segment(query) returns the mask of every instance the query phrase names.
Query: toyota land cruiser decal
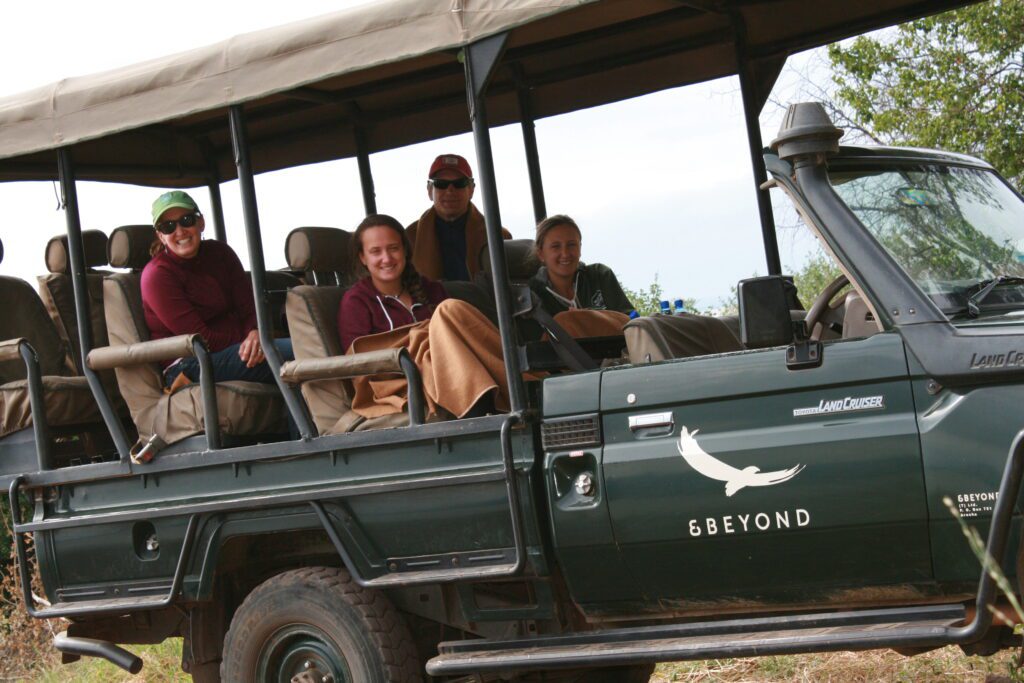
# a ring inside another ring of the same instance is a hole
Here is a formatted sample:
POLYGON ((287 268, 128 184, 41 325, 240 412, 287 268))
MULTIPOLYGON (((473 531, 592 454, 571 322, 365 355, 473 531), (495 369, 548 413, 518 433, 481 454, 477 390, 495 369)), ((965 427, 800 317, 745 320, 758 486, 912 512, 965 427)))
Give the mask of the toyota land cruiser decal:
POLYGON ((877 409, 885 409, 884 397, 880 396, 854 397, 848 396, 841 399, 829 400, 822 399, 817 406, 794 409, 793 416, 797 417, 877 409))
POLYGON ((755 466, 750 466, 740 469, 727 464, 704 451, 694 438, 699 430, 688 431, 686 427, 682 426, 678 445, 678 449, 683 458, 694 470, 708 478, 724 482, 726 496, 731 497, 742 488, 758 486, 770 486, 784 482, 796 476, 805 467, 801 464, 785 470, 762 472, 755 466))

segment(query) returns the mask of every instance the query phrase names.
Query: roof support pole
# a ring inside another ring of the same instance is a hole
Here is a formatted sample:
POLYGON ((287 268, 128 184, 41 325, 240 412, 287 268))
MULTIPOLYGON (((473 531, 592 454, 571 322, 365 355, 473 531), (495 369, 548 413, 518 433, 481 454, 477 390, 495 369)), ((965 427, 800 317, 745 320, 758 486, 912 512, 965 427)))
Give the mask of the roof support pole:
POLYGON ((480 187, 482 191, 488 248, 503 355, 510 391, 510 404, 513 414, 525 408, 525 391, 522 381, 508 279, 495 174, 485 104, 485 95, 489 81, 504 51, 508 37, 507 32, 483 39, 464 48, 464 63, 469 111, 474 137, 480 187))
POLYGON ((365 135, 365 130, 362 122, 361 109, 353 102, 350 106, 353 123, 353 132, 356 149, 356 156, 365 211, 366 215, 377 213, 374 183, 369 158, 369 153, 365 135))
POLYGON ((535 222, 539 224, 547 215, 538 149, 529 87, 525 84, 521 66, 516 64, 512 67, 517 86, 517 93, 527 166, 535 218, 535 222))
POLYGON ((213 223, 215 239, 222 242, 227 242, 224 214, 219 182, 213 180, 208 184, 211 212, 213 223))
POLYGON ((770 198, 768 190, 761 187, 768 180, 763 159, 763 144, 760 132, 759 117, 761 100, 756 93, 756 84, 748 55, 745 23, 742 17, 737 13, 732 16, 734 26, 736 61, 742 96, 747 133, 762 233, 768 272, 772 275, 781 274, 781 265, 770 198))
POLYGON ((310 439, 318 434, 310 419, 304 403, 298 393, 298 389, 284 382, 279 375, 283 359, 273 342, 271 321, 267 303, 268 297, 265 276, 265 267, 255 189, 243 112, 241 105, 232 105, 229 112, 230 130, 242 201, 244 225, 246 235, 258 328, 262 349, 293 420, 303 439, 310 439))
MULTIPOLYGON (((81 358, 86 359, 93 347, 91 318, 89 308, 89 296, 85 274, 85 261, 73 163, 70 150, 66 147, 58 149, 58 170, 61 193, 61 202, 65 212, 68 241, 68 252, 80 346, 81 358)), ((129 463, 129 446, 124 428, 114 409, 98 375, 84 362, 83 372, 122 462, 129 463)))

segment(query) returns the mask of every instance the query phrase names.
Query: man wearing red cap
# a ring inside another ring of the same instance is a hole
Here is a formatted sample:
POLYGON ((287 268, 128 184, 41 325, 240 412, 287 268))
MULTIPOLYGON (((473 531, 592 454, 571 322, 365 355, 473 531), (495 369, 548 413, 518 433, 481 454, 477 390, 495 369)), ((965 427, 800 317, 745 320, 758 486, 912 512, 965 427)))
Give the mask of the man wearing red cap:
MULTIPOLYGON (((407 227, 407 234, 412 245, 412 261, 419 273, 435 280, 471 280, 479 268, 479 255, 487 240, 483 215, 471 202, 475 187, 471 169, 465 158, 450 153, 436 157, 428 173, 427 192, 433 204, 418 220, 407 227)), ((503 228, 504 239, 511 239, 511 234, 503 228)))

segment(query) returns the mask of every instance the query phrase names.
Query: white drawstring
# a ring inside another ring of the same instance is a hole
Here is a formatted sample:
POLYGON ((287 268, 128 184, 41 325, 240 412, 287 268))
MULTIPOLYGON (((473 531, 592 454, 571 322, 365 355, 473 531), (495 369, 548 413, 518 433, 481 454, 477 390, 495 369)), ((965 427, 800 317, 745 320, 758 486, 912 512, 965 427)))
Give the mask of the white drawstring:
POLYGON ((391 318, 387 311, 383 301, 379 295, 376 296, 377 300, 383 311, 389 323, 391 331, 395 327, 391 318))
MULTIPOLYGON (((414 324, 416 321, 415 314, 413 308, 424 305, 418 302, 413 303, 412 307, 406 307, 399 297, 391 295, 386 295, 385 298, 395 300, 412 316, 414 324)), ((391 331, 395 329, 393 321, 387 311, 384 303, 379 294, 376 297, 389 323, 391 331)))

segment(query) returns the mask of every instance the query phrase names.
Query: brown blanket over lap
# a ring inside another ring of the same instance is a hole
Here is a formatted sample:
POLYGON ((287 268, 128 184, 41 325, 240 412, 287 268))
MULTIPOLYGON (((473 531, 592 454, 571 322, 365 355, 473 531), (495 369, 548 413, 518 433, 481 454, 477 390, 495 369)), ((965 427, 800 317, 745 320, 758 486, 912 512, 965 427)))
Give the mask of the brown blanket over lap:
MULTIPOLYGON (((406 347, 422 375, 428 414, 437 414, 439 406, 458 417, 464 416, 484 394, 494 390, 495 408, 501 412, 509 409, 509 392, 498 329, 476 308, 464 301, 449 298, 438 306, 430 320, 359 338, 352 343, 349 353, 406 347)), ((379 375, 354 379, 353 410, 360 415, 369 418, 404 412, 407 401, 407 387, 404 377, 379 375)), ((622 313, 611 311, 574 310, 557 314, 556 319, 573 337, 621 335, 623 325, 630 319, 622 313)), ((540 378, 539 374, 531 373, 526 378, 540 378)))
MULTIPOLYGON (((360 337, 353 342, 348 353, 354 353, 405 346, 422 373, 428 413, 435 414, 438 406, 461 418, 486 392, 497 389, 494 399, 497 410, 509 410, 508 387, 498 329, 471 304, 450 298, 439 305, 430 320, 382 333, 360 337)), ((402 412, 407 401, 407 388, 404 378, 376 376, 354 380, 353 410, 368 418, 402 412)))
POLYGON ((582 309, 572 309, 558 313, 554 316, 554 320, 565 329, 568 334, 575 338, 610 336, 621 335, 624 327, 630 320, 628 316, 618 311, 582 309))

